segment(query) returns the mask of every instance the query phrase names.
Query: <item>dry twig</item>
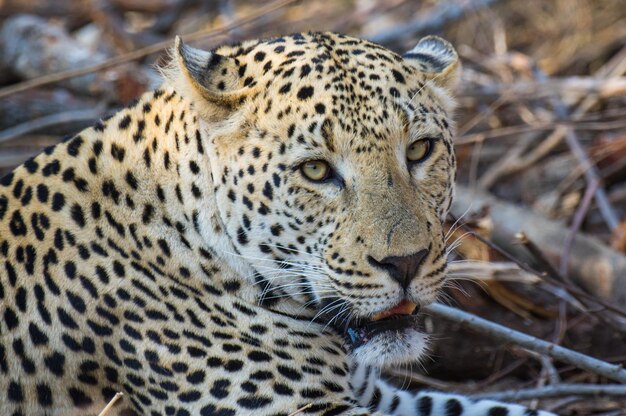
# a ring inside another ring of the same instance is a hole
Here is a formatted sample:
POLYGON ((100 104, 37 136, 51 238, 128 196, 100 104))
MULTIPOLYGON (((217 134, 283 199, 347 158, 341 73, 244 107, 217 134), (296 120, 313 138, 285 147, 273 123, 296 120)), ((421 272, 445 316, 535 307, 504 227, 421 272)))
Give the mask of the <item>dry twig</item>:
MULTIPOLYGON (((473 212, 487 206, 491 207, 491 218, 493 222, 492 240, 512 255, 511 261, 532 261, 525 249, 514 243, 516 234, 523 231, 541 250, 545 257, 557 264, 560 257, 562 244, 568 236, 568 229, 561 223, 550 220, 528 209, 505 202, 487 194, 471 190, 463 186, 457 186, 452 212, 457 216, 465 212, 470 205, 473 212)), ((572 279, 601 300, 623 304, 626 300, 626 256, 609 248, 593 237, 578 234, 574 239, 568 265, 572 279)), ((580 290, 582 296, 589 295, 580 290)), ((577 293, 568 288, 571 293, 577 293)))
POLYGON ((99 416, 106 416, 109 411, 111 410, 118 400, 119 400, 123 397, 123 393, 119 392, 114 395, 114 396, 105 407, 98 415, 99 416))
POLYGON ((470 396, 475 399, 486 399, 508 401, 525 400, 539 398, 548 398, 568 396, 572 395, 579 396, 626 397, 626 386, 618 384, 597 385, 595 384, 557 384, 536 388, 522 389, 476 394, 470 396))
POLYGON ((622 383, 626 383, 626 370, 620 365, 611 364, 589 356, 551 343, 514 330, 460 310, 440 304, 431 304, 424 309, 429 313, 440 318, 452 321, 472 330, 491 337, 500 341, 512 343, 548 356, 577 367, 622 383))
POLYGON ((0 143, 6 142, 35 131, 60 124, 70 122, 78 122, 94 120, 101 116, 104 109, 100 106, 93 109, 69 111, 44 116, 6 129, 0 132, 0 143))
POLYGON ((368 37, 372 41, 385 44, 393 42, 399 39, 410 37, 420 33, 431 32, 441 28, 447 24, 457 20, 464 16, 469 12, 478 10, 482 8, 490 6, 499 0, 469 0, 461 3, 448 1, 438 4, 426 13, 421 14, 415 19, 404 24, 397 25, 390 29, 375 34, 368 37))
POLYGON ((313 405, 314 404, 310 403, 306 405, 291 413, 287 416, 294 416, 299 414, 312 407, 313 405))
MULTIPOLYGON (((115 57, 95 65, 55 73, 19 83, 0 89, 0 98, 8 96, 28 89, 42 86, 103 70, 110 68, 145 57, 153 53, 160 52, 173 45, 172 40, 168 40, 115 57)), ((297 0, 276 0, 263 7, 259 8, 259 11, 244 18, 238 20, 232 24, 223 26, 214 30, 200 30, 181 37, 187 42, 224 35, 236 28, 256 21, 275 11, 295 2, 297 0)))

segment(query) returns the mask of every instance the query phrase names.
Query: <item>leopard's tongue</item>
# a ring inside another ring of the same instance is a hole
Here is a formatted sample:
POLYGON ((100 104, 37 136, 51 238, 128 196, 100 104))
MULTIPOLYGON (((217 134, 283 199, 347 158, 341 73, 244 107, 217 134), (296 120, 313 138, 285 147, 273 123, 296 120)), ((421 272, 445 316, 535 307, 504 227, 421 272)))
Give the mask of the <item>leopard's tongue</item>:
POLYGON ((417 306, 416 304, 410 301, 405 299, 398 304, 392 308, 378 313, 372 316, 371 321, 378 321, 386 318, 393 315, 411 315, 417 306))

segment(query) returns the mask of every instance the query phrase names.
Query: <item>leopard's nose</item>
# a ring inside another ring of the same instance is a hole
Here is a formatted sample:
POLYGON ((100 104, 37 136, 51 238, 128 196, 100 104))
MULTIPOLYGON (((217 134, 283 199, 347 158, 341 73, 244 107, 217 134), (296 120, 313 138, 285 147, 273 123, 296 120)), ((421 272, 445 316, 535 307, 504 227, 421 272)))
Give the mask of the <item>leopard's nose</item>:
POLYGON ((407 289, 409 285, 416 275, 422 263, 429 253, 429 250, 424 249, 414 253, 403 256, 388 256, 380 260, 376 260, 373 256, 368 256, 368 260, 371 265, 380 269, 386 270, 393 279, 398 282, 403 289, 407 289))

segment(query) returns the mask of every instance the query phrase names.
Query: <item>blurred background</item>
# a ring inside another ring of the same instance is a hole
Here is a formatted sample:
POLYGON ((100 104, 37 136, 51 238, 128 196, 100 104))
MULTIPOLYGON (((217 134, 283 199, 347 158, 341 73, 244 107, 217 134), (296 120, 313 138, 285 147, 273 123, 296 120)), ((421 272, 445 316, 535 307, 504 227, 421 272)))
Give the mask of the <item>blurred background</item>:
MULTIPOLYGON (((305 1, 183 0, 0 0, 0 176, 46 147, 116 111, 161 82, 156 67, 165 64, 176 34, 195 46, 209 49, 225 43, 294 32, 332 30, 367 38, 400 52, 410 49, 422 35, 437 34, 453 42, 463 60, 463 74, 456 93, 458 99, 456 148, 459 164, 457 200, 449 224, 449 243, 454 250, 449 285, 443 300, 497 322, 611 362, 626 364, 626 76, 626 4, 625 0, 445 0, 438 1, 378 0, 305 1)), ((539 392, 505 399, 518 399, 568 415, 626 415, 624 391, 616 395, 600 388, 611 380, 556 362, 513 345, 506 345, 430 317, 425 323, 435 342, 431 361, 389 373, 398 383, 413 388, 432 388, 478 394, 510 390, 539 392), (559 386, 573 383, 597 386, 595 391, 559 391, 559 386)))

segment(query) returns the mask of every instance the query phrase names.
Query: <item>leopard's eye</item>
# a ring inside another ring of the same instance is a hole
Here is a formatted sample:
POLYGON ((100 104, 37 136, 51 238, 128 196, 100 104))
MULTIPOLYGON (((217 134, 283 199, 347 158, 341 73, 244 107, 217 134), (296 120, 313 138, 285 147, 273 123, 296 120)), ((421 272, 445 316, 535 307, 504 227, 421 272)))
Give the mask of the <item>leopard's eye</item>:
POLYGON ((432 151, 433 145, 433 139, 429 138, 421 139, 410 144, 407 149, 407 158, 410 162, 415 163, 423 162, 425 160, 429 157, 432 151))
POLYGON ((326 179, 330 176, 331 170, 330 165, 326 162, 322 160, 313 160, 305 162, 300 165, 300 169, 303 175, 307 178, 313 181, 322 181, 326 179))

